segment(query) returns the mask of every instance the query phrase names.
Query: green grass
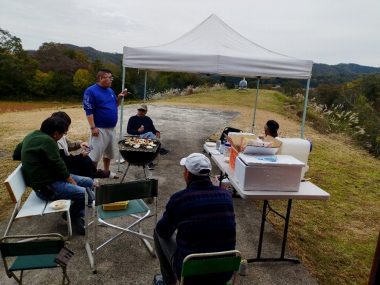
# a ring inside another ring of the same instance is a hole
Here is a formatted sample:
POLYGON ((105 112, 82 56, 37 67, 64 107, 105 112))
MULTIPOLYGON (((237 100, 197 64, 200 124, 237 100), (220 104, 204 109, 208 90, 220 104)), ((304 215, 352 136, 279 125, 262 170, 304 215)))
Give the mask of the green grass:
POLYGON ((306 260, 312 265, 321 284, 363 284, 367 282, 373 258, 373 255, 378 234, 380 217, 379 199, 380 189, 380 161, 372 157, 363 151, 347 145, 342 141, 321 139, 314 142, 315 147, 310 158, 310 171, 308 175, 312 177, 312 181, 330 193, 331 199, 326 203, 297 202, 299 206, 294 209, 293 221, 297 223, 304 221, 304 226, 295 228, 292 234, 295 242, 291 245, 298 247, 298 240, 305 240, 303 247, 306 260), (308 247, 313 242, 317 245, 308 247))
MULTIPOLYGON (((305 265, 318 280, 319 284, 367 284, 379 231, 380 211, 380 160, 374 158, 369 154, 350 143, 348 138, 325 136, 315 132, 313 136, 313 150, 310 155, 309 160, 310 169, 306 176, 312 178, 312 182, 331 194, 330 201, 294 201, 288 241, 291 250, 297 254, 305 265)), ((253 99, 256 91, 240 92, 223 90, 211 93, 203 93, 160 100, 160 102, 195 105, 230 106, 239 107, 251 107, 255 104, 253 99)), ((282 93, 263 90, 259 94, 258 108, 296 118, 295 113, 289 115, 289 100, 282 93)), ((283 224, 282 221, 271 215, 268 217, 281 234, 283 224)), ((286 209, 286 203, 281 201, 270 203, 284 213, 286 209)))
MULTIPOLYGON (((159 102, 166 103, 197 104, 205 104, 217 106, 251 107, 254 106, 256 93, 257 90, 249 89, 246 91, 226 90, 222 90, 211 92, 206 92, 189 95, 171 97, 160 99, 159 102)), ((289 100, 282 94, 276 91, 260 90, 258 98, 258 108, 262 108, 265 106, 266 110, 284 114, 283 104, 289 100)))

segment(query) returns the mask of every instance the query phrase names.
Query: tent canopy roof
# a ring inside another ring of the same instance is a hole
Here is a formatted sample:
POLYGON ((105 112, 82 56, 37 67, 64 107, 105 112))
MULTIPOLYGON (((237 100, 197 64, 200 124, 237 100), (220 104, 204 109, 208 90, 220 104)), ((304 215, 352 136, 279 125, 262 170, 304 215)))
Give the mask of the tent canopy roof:
POLYGON ((235 76, 258 77, 274 77, 306 79, 311 77, 311 73, 313 62, 309 60, 301 60, 269 50, 253 42, 241 35, 230 27, 213 13, 200 24, 179 38, 171 42, 159 46, 135 48, 131 47, 124 47, 123 52, 123 66, 128 67, 153 70, 198 73, 206 73, 235 76))

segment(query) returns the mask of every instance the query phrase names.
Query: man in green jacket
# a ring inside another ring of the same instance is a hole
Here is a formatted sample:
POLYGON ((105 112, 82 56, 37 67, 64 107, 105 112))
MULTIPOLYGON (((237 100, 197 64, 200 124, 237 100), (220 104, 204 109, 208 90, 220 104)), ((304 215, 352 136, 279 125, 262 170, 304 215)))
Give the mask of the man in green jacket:
POLYGON ((70 213, 73 223, 74 229, 80 234, 84 235, 84 220, 85 194, 86 188, 93 188, 93 181, 91 178, 73 175, 69 173, 63 160, 60 155, 57 141, 64 135, 68 128, 66 122, 60 118, 54 117, 50 117, 43 121, 40 130, 34 131, 27 135, 24 139, 16 148, 13 157, 15 159, 21 159, 23 175, 27 185, 35 191, 37 196, 44 200, 51 201, 62 199, 69 199, 73 202, 70 208, 70 213))

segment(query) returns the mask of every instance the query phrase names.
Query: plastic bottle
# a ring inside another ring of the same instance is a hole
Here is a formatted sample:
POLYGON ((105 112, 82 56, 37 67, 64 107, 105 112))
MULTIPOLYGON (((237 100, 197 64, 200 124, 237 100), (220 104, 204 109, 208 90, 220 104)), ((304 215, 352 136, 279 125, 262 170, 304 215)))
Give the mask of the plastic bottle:
POLYGON ((224 152, 225 146, 223 142, 220 144, 219 152, 222 154, 224 154, 224 152))
POLYGON ((230 143, 226 143, 224 149, 224 153, 223 151, 224 156, 229 158, 230 156, 230 151, 231 145, 230 143))
POLYGON ((248 263, 246 259, 242 259, 240 265, 239 271, 239 275, 243 276, 247 276, 248 274, 248 263))
POLYGON ((217 140, 216 143, 216 149, 219 150, 220 149, 221 141, 222 140, 217 140))

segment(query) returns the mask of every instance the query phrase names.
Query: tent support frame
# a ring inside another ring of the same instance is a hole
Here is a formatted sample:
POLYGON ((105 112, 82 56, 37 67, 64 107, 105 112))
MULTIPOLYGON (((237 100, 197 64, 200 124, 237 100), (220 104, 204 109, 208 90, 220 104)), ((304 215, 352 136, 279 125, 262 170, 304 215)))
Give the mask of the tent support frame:
POLYGON ((144 104, 146 101, 146 97, 147 83, 147 71, 145 71, 144 84, 144 104))
POLYGON ((302 118, 301 127, 301 137, 303 140, 304 136, 304 130, 306 118, 307 111, 308 97, 309 92, 310 84, 311 77, 309 77, 307 81, 307 84, 304 99, 304 105, 302 118))
MULTIPOLYGON (((124 97, 122 97, 119 108, 120 108, 120 127, 119 140, 120 142, 123 138, 123 134, 122 130, 123 126, 123 113, 124 97)), ((125 87, 125 68, 123 65, 122 72, 122 91, 124 91, 125 87)), ((116 171, 120 172, 120 165, 121 155, 119 151, 118 156, 118 170, 116 171)))
POLYGON ((255 122, 256 113, 258 97, 259 93, 260 76, 258 76, 257 79, 256 96, 255 100, 255 104, 253 118, 252 127, 251 131, 252 133, 254 132, 255 122))

